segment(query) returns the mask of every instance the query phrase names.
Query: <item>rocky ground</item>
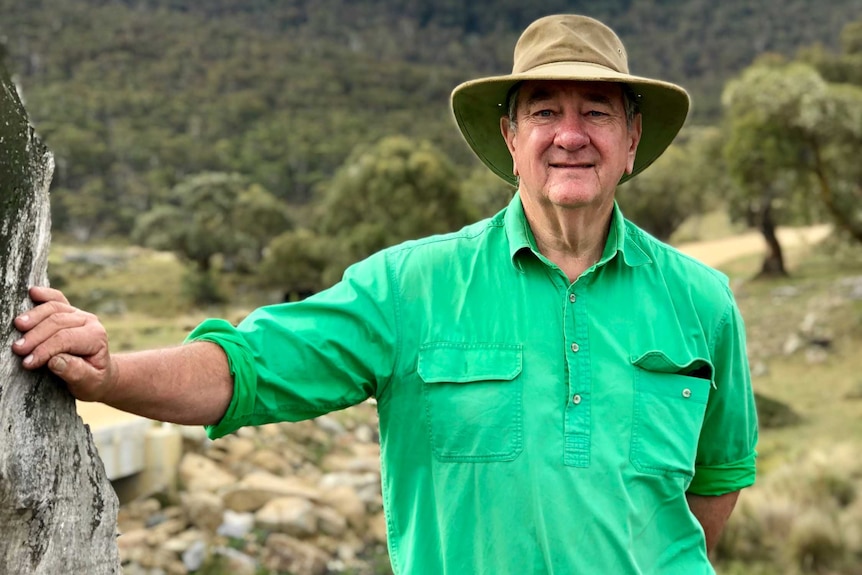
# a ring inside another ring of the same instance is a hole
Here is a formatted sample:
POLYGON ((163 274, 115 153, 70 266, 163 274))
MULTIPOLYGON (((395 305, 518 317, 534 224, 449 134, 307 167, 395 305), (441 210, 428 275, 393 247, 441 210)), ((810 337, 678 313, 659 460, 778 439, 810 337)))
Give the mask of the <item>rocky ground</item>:
POLYGON ((319 575, 341 573, 368 575, 390 573, 385 545, 386 533, 380 490, 379 451, 375 407, 372 401, 343 412, 304 422, 241 429, 238 433, 210 442, 199 429, 185 428, 185 452, 179 468, 179 485, 176 491, 158 494, 122 506, 118 521, 121 534, 118 542, 126 575, 255 575, 268 574, 319 575))

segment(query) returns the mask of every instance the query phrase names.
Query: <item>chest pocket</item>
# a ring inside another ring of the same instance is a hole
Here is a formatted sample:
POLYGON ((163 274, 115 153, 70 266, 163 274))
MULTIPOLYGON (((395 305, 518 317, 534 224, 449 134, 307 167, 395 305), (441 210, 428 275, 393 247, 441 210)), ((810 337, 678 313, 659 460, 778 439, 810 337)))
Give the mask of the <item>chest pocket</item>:
POLYGON ((712 366, 708 361, 700 359, 688 359, 682 363, 676 362, 660 351, 651 351, 633 360, 634 370, 634 391, 633 424, 630 458, 635 468, 642 473, 661 475, 671 474, 689 478, 693 477, 696 451, 711 386, 712 366))
POLYGON ((522 383, 519 377, 522 370, 522 350, 520 345, 477 343, 434 342, 420 346, 417 371, 422 381, 425 412, 432 451, 438 460, 456 462, 485 462, 514 460, 523 450, 523 432, 522 383))

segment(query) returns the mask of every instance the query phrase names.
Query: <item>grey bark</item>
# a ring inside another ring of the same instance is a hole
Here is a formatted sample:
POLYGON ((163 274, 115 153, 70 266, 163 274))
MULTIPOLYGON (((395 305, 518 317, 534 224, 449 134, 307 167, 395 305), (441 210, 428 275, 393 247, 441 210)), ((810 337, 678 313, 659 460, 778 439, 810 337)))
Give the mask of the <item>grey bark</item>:
POLYGON ((30 285, 47 285, 47 257, 50 239, 50 221, 48 189, 53 171, 53 157, 35 136, 14 86, 4 68, 0 65, 0 265, 3 271, 3 285, 0 294, 0 456, 0 573, 52 575, 63 574, 99 575, 121 573, 116 539, 118 502, 88 429, 77 415, 74 400, 61 382, 46 370, 30 373, 22 369, 20 359, 11 352, 11 343, 21 336, 12 325, 13 318, 32 306, 27 294, 30 285))

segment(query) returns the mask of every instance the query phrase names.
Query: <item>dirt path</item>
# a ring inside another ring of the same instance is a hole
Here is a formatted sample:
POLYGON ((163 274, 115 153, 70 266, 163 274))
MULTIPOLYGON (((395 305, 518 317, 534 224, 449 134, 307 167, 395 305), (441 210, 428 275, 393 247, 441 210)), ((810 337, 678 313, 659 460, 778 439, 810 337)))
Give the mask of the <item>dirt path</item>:
MULTIPOLYGON (((766 248, 762 235, 756 231, 731 237, 709 241, 688 243, 677 246, 681 251, 711 266, 716 267, 742 257, 755 254, 764 254, 766 248)), ((827 237, 831 230, 831 225, 818 225, 809 227, 793 228, 784 228, 777 231, 778 238, 783 248, 789 248, 814 245, 827 237)))

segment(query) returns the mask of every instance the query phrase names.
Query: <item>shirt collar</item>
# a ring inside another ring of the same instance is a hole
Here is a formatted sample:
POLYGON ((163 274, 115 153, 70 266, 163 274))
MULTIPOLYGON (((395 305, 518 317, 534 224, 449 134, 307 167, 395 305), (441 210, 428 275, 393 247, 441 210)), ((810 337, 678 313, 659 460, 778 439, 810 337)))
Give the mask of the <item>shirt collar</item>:
MULTIPOLYGON (((602 266, 611 260, 617 253, 621 253, 624 263, 630 267, 635 267, 646 264, 651 263, 651 259, 628 232, 627 223, 615 200, 608 235, 602 256, 597 266, 602 266)), ((525 250, 538 254, 535 238, 526 218, 519 193, 516 192, 508 207, 504 217, 504 225, 508 239, 510 257, 514 266, 522 271, 518 256, 525 250)))

